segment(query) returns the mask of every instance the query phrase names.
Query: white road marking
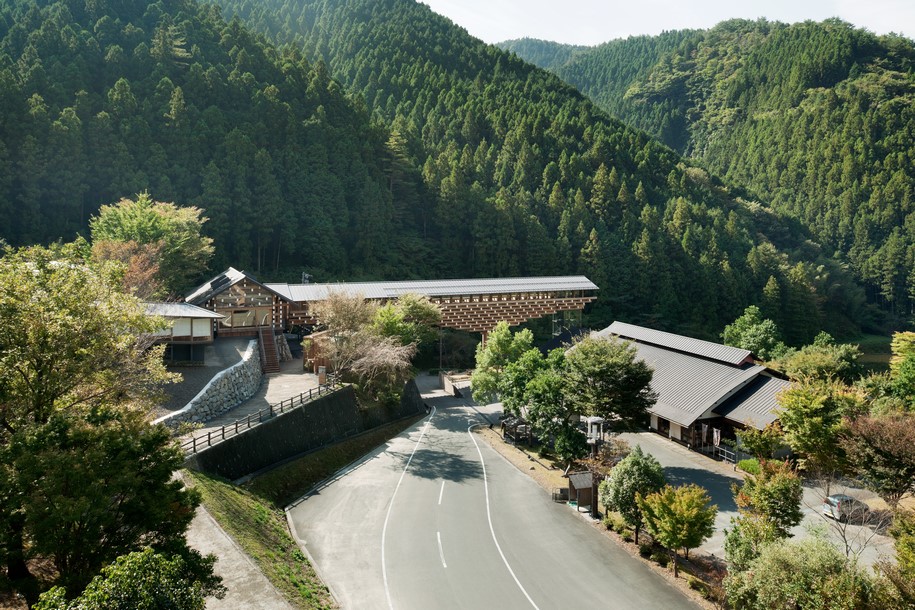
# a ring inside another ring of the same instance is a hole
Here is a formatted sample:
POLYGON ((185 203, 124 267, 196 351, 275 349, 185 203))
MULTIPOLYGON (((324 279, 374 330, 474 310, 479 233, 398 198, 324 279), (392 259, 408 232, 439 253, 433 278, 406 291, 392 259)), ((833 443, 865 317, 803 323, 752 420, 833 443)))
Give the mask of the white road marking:
POLYGON ((441 540, 441 536, 440 532, 437 532, 437 536, 440 555, 441 560, 444 568, 447 568, 447 565, 445 561, 442 544, 441 540))
POLYGON ((535 610, 539 610, 539 608, 522 585, 512 569, 499 544, 495 534, 491 516, 490 504, 488 488, 488 483, 485 464, 482 453, 478 444, 473 435, 471 429, 482 424, 477 423, 468 426, 468 433, 478 452, 483 472, 485 496, 486 500, 487 517, 492 538, 501 557, 505 565, 518 587, 530 603, 535 610))
POLYGON ((443 479, 441 486, 440 491, 440 493, 438 499, 438 505, 441 505, 445 482, 443 479))
POLYGON ((408 469, 415 453, 425 434, 429 424, 437 409, 433 406, 432 411, 427 419, 420 436, 416 443, 402 472, 392 495, 383 525, 381 545, 381 559, 385 592, 389 608, 393 610, 394 606, 392 600, 387 576, 385 558, 385 549, 386 531, 388 522, 397 492, 408 469))

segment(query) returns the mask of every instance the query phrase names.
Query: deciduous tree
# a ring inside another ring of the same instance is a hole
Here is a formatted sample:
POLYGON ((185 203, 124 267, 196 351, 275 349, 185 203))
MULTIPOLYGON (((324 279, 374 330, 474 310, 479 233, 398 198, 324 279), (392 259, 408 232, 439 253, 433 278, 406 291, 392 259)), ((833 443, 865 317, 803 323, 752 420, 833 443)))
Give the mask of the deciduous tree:
POLYGON ((790 537, 790 529, 802 521, 801 503, 803 492, 801 479, 786 462, 768 461, 761 462, 759 474, 745 479, 741 487, 734 486, 735 500, 741 510, 761 517, 770 522, 774 529, 774 533, 779 537, 790 537))
POLYGON ((93 242, 112 241, 156 245, 161 252, 158 279, 169 294, 179 294, 193 284, 207 269, 209 261, 213 254, 213 239, 202 235, 202 227, 206 220, 201 209, 194 207, 179 207, 173 203, 155 202, 147 192, 137 195, 136 200, 122 199, 117 204, 101 206, 98 215, 90 220, 91 233, 93 242))
POLYGON ((575 344, 566 354, 567 368, 567 386, 570 400, 578 412, 584 415, 593 415, 602 417, 606 420, 605 427, 614 430, 627 430, 642 424, 647 416, 648 409, 656 402, 657 396, 650 387, 653 371, 643 360, 638 359, 636 348, 627 342, 612 338, 595 338, 589 336, 575 344))
POLYGON ((717 506, 711 505, 708 493, 700 486, 692 484, 676 487, 667 485, 659 491, 651 494, 637 496, 637 503, 643 515, 646 528, 655 540, 670 551, 674 567, 674 577, 678 575, 677 558, 678 549, 683 549, 687 558, 690 549, 697 547, 713 533, 717 506))
POLYGON ((204 610, 208 596, 223 597, 225 591, 220 578, 212 575, 212 568, 215 561, 215 556, 202 557, 194 550, 184 555, 167 555, 155 552, 151 547, 119 557, 102 571, 79 596, 68 600, 64 587, 55 587, 42 595, 34 610, 161 610, 165 608, 173 610, 204 610))
POLYGON ((726 345, 737 347, 748 350, 760 359, 765 360, 775 359, 782 355, 787 349, 781 340, 779 331, 773 320, 763 319, 758 307, 751 305, 745 309, 743 315, 737 318, 733 323, 726 326, 722 334, 722 339, 726 345))
POLYGON ((731 607, 749 610, 769 610, 776 608, 847 610, 864 610, 874 607, 874 583, 870 576, 823 539, 814 537, 795 542, 779 541, 763 546, 759 556, 751 562, 746 570, 730 572, 724 582, 728 602, 731 607))
POLYGON ((478 345, 476 353, 476 366, 471 379, 474 400, 481 403, 492 402, 498 398, 498 390, 502 372, 508 364, 517 360, 526 352, 533 348, 533 335, 530 330, 524 329, 513 333, 506 322, 499 322, 493 330, 489 333, 486 341, 478 345))
POLYGON ((849 466, 862 481, 894 510, 905 495, 915 492, 915 414, 892 414, 879 417, 860 417, 848 420, 842 430, 840 443, 846 454, 849 466))
POLYGON ((647 496, 661 490, 667 482, 663 470, 657 459, 646 453, 637 445, 633 451, 611 470, 609 477, 599 485, 599 495, 601 502, 608 508, 619 512, 628 525, 633 528, 635 544, 638 544, 639 533, 643 524, 642 512, 638 502, 638 496, 647 496))

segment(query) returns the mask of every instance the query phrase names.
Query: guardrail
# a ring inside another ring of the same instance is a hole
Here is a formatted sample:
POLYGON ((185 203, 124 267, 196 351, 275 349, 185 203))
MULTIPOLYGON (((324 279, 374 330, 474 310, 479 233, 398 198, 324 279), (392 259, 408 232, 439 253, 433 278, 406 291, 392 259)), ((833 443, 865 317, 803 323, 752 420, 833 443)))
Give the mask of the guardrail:
POLYGON ((183 442, 180 447, 187 454, 194 454, 201 450, 233 437, 281 414, 304 405, 343 387, 343 384, 335 380, 328 382, 299 395, 269 406, 234 422, 212 430, 183 442))

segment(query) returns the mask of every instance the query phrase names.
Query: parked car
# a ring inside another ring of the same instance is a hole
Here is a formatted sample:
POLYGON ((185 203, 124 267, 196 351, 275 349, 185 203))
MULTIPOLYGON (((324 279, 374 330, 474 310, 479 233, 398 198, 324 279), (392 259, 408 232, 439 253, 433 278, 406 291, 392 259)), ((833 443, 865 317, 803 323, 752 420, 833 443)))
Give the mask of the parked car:
POLYGON ((869 509, 868 505, 853 497, 845 494, 833 494, 826 498, 823 505, 823 514, 838 520, 847 522, 850 518, 855 522, 861 523, 866 519, 869 509))

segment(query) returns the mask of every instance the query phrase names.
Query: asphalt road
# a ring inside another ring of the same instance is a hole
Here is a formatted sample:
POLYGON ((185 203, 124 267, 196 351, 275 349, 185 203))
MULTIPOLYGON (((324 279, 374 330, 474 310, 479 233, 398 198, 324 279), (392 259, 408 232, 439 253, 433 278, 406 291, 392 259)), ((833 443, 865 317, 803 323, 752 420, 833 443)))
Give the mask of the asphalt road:
POLYGON ((437 408, 433 414, 289 508, 287 513, 295 534, 344 609, 496 608, 500 610, 541 608, 693 608, 697 607, 661 577, 617 547, 566 506, 553 503, 543 490, 467 429, 481 420, 479 411, 457 399, 442 396, 426 400, 437 408))

